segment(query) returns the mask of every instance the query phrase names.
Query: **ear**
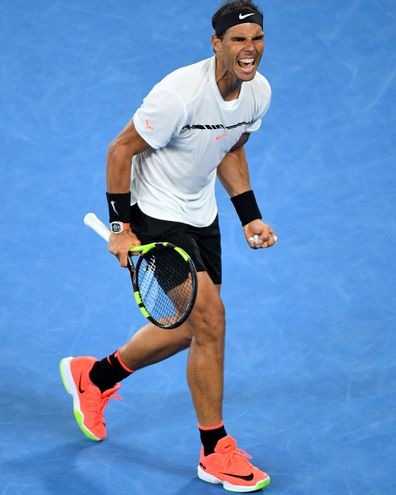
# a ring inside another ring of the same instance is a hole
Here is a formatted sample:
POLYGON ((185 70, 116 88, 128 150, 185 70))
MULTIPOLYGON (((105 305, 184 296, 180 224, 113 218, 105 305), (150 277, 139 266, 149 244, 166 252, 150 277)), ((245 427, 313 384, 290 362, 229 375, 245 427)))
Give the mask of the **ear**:
POLYGON ((219 38, 214 34, 212 36, 212 43, 213 51, 216 53, 221 50, 221 39, 219 38))

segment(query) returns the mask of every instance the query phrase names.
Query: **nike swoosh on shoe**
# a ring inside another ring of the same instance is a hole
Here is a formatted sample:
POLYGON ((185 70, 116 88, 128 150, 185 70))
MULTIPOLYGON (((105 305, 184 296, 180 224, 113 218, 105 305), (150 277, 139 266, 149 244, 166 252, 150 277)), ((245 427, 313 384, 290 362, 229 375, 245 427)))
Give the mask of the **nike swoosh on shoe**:
POLYGON ((85 393, 85 390, 82 389, 81 386, 82 375, 81 374, 79 381, 79 383, 78 388, 80 393, 85 393))
POLYGON ((254 475, 255 474, 251 473, 248 475, 242 476, 244 475, 239 475, 228 473, 221 472, 220 474, 221 474, 232 477, 240 479, 247 481, 252 481, 254 477, 254 475))

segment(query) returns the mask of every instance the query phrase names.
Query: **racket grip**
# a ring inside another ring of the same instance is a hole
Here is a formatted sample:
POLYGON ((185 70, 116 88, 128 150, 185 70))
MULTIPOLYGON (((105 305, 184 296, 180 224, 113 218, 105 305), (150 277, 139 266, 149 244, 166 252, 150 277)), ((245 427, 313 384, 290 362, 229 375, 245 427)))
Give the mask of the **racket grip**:
POLYGON ((84 219, 84 223, 93 230, 104 239, 104 240, 109 241, 110 233, 109 229, 106 226, 94 213, 90 212, 85 215, 84 219))

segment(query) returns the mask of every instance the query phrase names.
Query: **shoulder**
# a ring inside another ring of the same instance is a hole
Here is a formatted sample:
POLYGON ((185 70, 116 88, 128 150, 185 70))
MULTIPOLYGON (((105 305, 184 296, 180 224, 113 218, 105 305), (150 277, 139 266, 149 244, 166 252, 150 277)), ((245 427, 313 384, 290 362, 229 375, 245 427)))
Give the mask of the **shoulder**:
POLYGON ((248 83, 252 93, 256 96, 260 98, 267 99, 271 99, 271 87, 268 80, 265 76, 258 72, 257 72, 253 80, 248 83))
POLYGON ((209 72, 212 65, 212 57, 193 64, 176 69, 169 74, 157 84, 158 89, 161 89, 177 95, 186 105, 204 91, 204 90, 209 83, 209 72))
POLYGON ((262 117, 267 112, 271 102, 271 87, 267 79, 261 73, 257 72, 255 78, 251 81, 247 83, 248 94, 252 101, 254 108, 254 112, 256 117, 262 117))

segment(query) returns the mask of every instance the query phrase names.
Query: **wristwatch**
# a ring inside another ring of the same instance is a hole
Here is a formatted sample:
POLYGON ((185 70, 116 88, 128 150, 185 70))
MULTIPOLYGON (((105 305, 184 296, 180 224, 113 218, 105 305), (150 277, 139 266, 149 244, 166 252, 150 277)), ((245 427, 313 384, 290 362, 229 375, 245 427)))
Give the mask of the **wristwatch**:
POLYGON ((129 224, 118 221, 114 221, 110 223, 110 231, 114 234, 120 234, 126 230, 130 229, 129 228, 129 224))

